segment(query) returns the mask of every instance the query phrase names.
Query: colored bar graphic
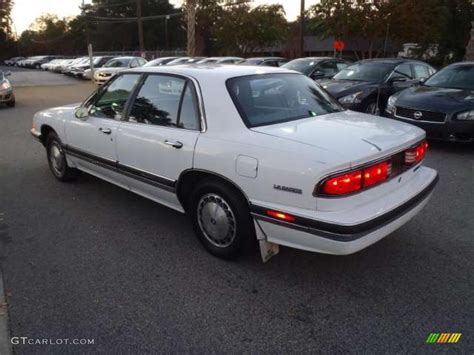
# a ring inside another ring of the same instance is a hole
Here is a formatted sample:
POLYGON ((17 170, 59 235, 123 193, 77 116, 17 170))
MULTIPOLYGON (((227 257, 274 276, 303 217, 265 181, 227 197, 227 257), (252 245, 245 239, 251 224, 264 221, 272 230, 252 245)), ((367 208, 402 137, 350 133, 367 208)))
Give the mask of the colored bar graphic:
POLYGON ((452 344, 458 343, 462 335, 462 333, 430 333, 427 338, 426 341, 427 344, 432 344, 434 343, 443 344, 447 343, 452 344))

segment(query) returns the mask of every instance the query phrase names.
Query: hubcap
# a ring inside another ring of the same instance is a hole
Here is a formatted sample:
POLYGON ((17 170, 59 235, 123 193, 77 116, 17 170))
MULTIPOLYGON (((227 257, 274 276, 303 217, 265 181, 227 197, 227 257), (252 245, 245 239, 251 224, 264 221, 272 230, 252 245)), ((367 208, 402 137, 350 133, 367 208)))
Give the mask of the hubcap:
POLYGON ((50 153, 50 162, 55 174, 59 176, 62 175, 64 168, 64 160, 62 151, 58 144, 55 142, 51 144, 50 153))
POLYGON ((223 248, 229 246, 234 241, 236 234, 236 222, 235 217, 228 203, 221 197, 215 194, 207 194, 201 198, 198 205, 197 214, 199 227, 208 241, 215 246, 223 248))

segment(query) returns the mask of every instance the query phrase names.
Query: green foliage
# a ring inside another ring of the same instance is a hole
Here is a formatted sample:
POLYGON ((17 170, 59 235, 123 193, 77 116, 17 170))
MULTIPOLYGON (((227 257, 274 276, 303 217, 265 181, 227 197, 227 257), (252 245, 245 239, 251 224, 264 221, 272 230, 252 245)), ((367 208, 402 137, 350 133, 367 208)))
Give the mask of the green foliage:
POLYGON ((221 16, 217 19, 212 32, 215 37, 216 46, 219 53, 245 55, 249 55, 256 51, 262 51, 266 48, 280 44, 284 42, 288 34, 288 24, 285 18, 285 13, 282 5, 264 5, 252 8, 247 4, 225 8, 221 16))
POLYGON ((367 40, 368 44, 365 51, 370 57, 382 55, 380 46, 375 47, 375 43, 381 43, 388 32, 391 44, 412 43, 420 44, 419 56, 434 44, 438 46, 438 56, 435 60, 441 62, 460 60, 463 58, 473 18, 473 5, 472 0, 391 0, 384 1, 375 0, 321 0, 321 2, 310 9, 311 22, 323 21, 325 26, 319 27, 319 33, 326 36, 331 35, 344 40, 359 38, 367 40))

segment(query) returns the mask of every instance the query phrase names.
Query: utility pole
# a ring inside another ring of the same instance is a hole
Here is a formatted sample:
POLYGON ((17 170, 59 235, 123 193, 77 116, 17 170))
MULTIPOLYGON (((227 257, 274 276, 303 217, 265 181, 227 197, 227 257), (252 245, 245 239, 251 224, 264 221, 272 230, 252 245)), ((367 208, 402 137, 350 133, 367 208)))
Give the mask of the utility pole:
POLYGON ((137 15, 138 27, 139 45, 142 58, 145 54, 144 36, 143 29, 142 11, 141 4, 141 0, 136 0, 137 6, 137 15))
POLYGON ((88 20, 86 16, 85 9, 85 0, 82 0, 82 14, 85 21, 86 39, 86 46, 89 58, 90 67, 92 78, 94 77, 94 72, 93 53, 93 47, 90 41, 90 36, 88 20))
POLYGON ((305 55, 304 42, 304 31, 305 11, 305 0, 301 0, 300 17, 300 24, 299 35, 300 39, 299 46, 300 57, 304 57, 305 55))
POLYGON ((170 16, 166 16, 165 19, 165 49, 168 50, 169 50, 169 39, 168 26, 168 22, 171 17, 170 16))

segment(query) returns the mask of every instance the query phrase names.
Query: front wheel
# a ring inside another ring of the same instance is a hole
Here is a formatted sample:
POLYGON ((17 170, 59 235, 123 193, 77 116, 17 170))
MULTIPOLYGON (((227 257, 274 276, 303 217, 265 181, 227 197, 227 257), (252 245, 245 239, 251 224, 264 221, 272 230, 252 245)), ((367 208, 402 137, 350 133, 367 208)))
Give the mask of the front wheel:
POLYGON ((255 239, 255 232, 248 205, 244 197, 231 186, 218 180, 207 180, 200 183, 192 194, 190 204, 190 212, 194 230, 204 247, 213 255, 223 258, 231 258, 239 255, 250 240, 255 239))
POLYGON ((66 157, 60 140, 58 136, 54 133, 50 133, 47 138, 46 143, 46 149, 49 166, 51 171, 56 178, 61 181, 65 182, 74 180, 78 174, 78 170, 68 166, 66 157))

